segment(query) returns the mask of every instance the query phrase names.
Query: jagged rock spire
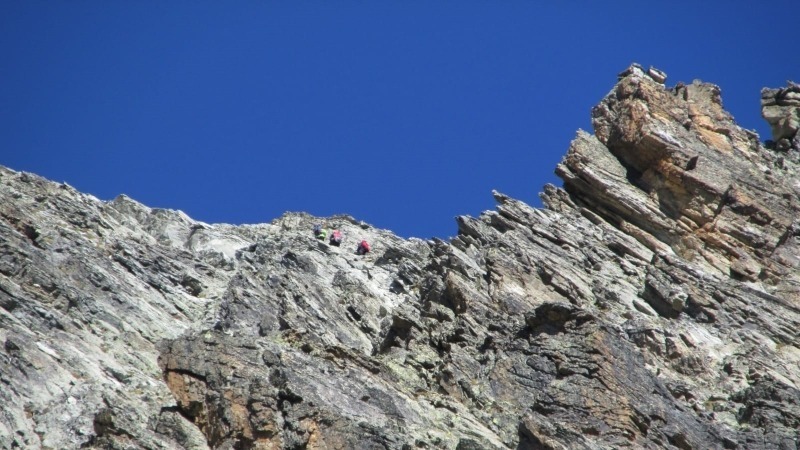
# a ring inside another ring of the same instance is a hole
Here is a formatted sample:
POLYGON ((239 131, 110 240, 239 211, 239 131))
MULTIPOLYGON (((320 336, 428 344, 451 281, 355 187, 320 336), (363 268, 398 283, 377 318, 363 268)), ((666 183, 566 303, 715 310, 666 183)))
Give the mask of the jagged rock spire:
POLYGON ((787 151, 791 149, 800 152, 800 136, 798 132, 800 128, 800 85, 789 80, 787 87, 778 89, 762 88, 761 95, 762 116, 770 125, 775 148, 780 151, 787 151))

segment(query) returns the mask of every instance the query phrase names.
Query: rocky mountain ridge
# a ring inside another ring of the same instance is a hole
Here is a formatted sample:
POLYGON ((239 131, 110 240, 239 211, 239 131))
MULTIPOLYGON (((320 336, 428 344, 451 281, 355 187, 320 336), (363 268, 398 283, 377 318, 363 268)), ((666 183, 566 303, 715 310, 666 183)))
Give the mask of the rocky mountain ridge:
POLYGON ((152 209, 122 195, 109 203, 31 174, 0 169, 0 448, 294 449, 353 448, 539 449, 598 448, 798 448, 800 421, 800 238, 800 175, 800 86, 762 90, 762 114, 772 127, 772 140, 763 145, 755 133, 738 127, 723 108, 718 86, 699 82, 666 87, 664 72, 632 65, 592 113, 594 135, 580 131, 556 170, 564 187, 545 186, 540 210, 496 192, 497 210, 458 218, 458 236, 450 241, 403 239, 347 216, 323 218, 290 212, 268 224, 234 226, 196 222, 179 211, 152 209), (310 230, 318 221, 342 230, 347 240, 340 248, 315 239, 310 230), (355 255, 355 239, 364 237, 375 245, 369 255, 355 255))

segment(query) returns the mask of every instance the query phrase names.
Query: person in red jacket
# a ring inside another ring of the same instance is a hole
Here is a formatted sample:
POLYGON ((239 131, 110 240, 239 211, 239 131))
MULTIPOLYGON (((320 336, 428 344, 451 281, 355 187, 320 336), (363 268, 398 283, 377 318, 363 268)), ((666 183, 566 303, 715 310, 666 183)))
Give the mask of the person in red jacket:
POLYGON ((370 251, 371 249, 369 244, 366 240, 362 240, 358 246, 356 253, 359 255, 364 255, 370 251))
POLYGON ((330 244, 338 247, 341 243, 342 239, 342 233, 338 230, 333 230, 331 234, 329 242, 330 244))

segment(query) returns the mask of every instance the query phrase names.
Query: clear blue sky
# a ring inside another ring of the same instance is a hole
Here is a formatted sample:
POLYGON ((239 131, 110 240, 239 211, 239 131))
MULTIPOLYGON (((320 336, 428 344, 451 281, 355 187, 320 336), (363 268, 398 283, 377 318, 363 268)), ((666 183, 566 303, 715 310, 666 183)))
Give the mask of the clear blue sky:
POLYGON ((720 85, 724 103, 741 125, 770 138, 759 108, 760 88, 784 86, 788 78, 800 81, 797 3, 737 1, 652 3, 639 1, 592 2, 476 1, 237 1, 30 1, 0 2, 0 165, 36 173, 109 201, 122 192, 149 206, 180 209, 197 220, 238 224, 268 222, 286 211, 303 211, 322 216, 344 213, 407 237, 447 237, 456 234, 454 216, 493 208, 492 188, 535 205, 544 183, 560 183, 552 173, 578 128, 590 129, 590 109, 613 87, 617 74, 634 61, 667 71, 667 85, 700 79, 720 85))

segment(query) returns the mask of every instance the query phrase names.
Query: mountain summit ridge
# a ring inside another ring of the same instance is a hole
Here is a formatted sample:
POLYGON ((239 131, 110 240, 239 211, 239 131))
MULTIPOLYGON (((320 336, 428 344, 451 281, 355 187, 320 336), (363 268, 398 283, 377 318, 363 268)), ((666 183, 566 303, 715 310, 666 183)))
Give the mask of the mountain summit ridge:
POLYGON ((545 186, 540 210, 495 191, 496 210, 457 218, 458 235, 449 241, 404 239, 348 216, 317 218, 304 213, 287 213, 268 224, 235 225, 199 223, 179 211, 150 208, 122 195, 107 203, 36 175, 0 168, 0 448, 224 449, 431 448, 455 449, 744 448, 797 449, 800 436, 800 224, 800 134, 800 87, 762 90, 762 113, 771 126, 773 139, 762 144, 755 133, 738 127, 722 106, 720 88, 700 81, 667 88, 665 72, 633 65, 621 74, 615 87, 592 111, 593 135, 580 130, 556 171, 564 187, 545 186), (316 239, 310 231, 316 223, 343 231, 341 248, 316 239), (373 245, 371 253, 357 256, 355 246, 363 238, 373 245))

